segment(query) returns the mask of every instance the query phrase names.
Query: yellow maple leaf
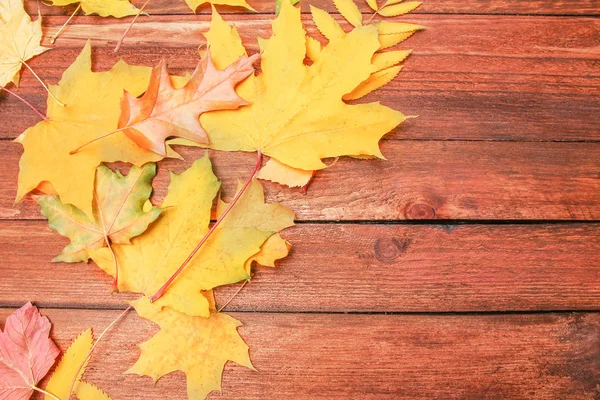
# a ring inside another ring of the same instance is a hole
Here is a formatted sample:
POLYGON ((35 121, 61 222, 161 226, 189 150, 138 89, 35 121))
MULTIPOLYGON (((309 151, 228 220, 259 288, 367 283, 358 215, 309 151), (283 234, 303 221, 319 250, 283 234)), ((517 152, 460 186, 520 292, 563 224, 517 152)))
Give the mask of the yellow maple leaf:
POLYGON ((275 262, 283 258, 287 257, 291 248, 291 244, 284 239, 278 234, 274 234, 265 241, 261 248, 260 252, 256 254, 246 261, 245 265, 245 269, 250 276, 252 264, 255 262, 260 266, 269 267, 276 267, 275 262))
POLYGON ((139 10, 127 0, 49 0, 55 6, 64 6, 72 4, 79 3, 82 9, 86 15, 97 14, 103 17, 111 16, 119 18, 135 15, 137 14, 139 10))
POLYGON ((214 5, 223 5, 235 7, 243 7, 252 11, 257 11, 252 7, 244 0, 185 0, 186 4, 190 7, 191 10, 195 12, 200 5, 208 3, 214 5))
MULTIPOLYGON (((60 399, 68 399, 71 388, 80 400, 111 400, 109 396, 93 385, 81 380, 89 361, 88 355, 90 354, 94 343, 94 339, 91 328, 79 335, 72 343, 64 354, 47 384, 45 390, 60 399)), ((52 396, 46 395, 44 400, 55 400, 52 396)))
POLYGON ((308 171, 290 167, 281 163, 275 159, 270 159, 260 171, 257 175, 257 178, 267 180, 286 185, 290 187, 302 187, 308 184, 313 175, 313 171, 308 171))
POLYGON ((335 6, 342 16, 355 27, 362 25, 362 14, 357 6, 353 0, 333 0, 335 6))
POLYGON ((18 86, 20 77, 20 70, 24 65, 28 67, 25 62, 33 57, 42 53, 50 49, 40 45, 42 36, 41 21, 41 15, 33 22, 24 9, 23 0, 2 0, 3 4, 0 7, 0 86, 3 87, 12 82, 18 86))
MULTIPOLYGON (((300 10, 283 0, 280 14, 273 22, 273 36, 266 40, 260 40, 262 74, 250 77, 238 86, 238 94, 252 104, 234 112, 220 111, 202 115, 201 122, 210 137, 212 148, 229 151, 259 151, 291 167, 307 170, 326 168, 322 158, 346 155, 372 155, 383 157, 378 146, 379 139, 405 119, 401 113, 377 103, 348 105, 341 98, 352 91, 376 70, 371 61, 374 53, 379 49, 378 32, 374 26, 360 26, 324 47, 317 61, 309 66, 304 64, 306 53, 306 34, 300 18, 300 10)), ((236 30, 230 28, 213 10, 213 20, 206 36, 217 67, 222 68, 245 52, 236 30)))
MULTIPOLYGON (((212 204, 220 185, 213 173, 210 161, 206 156, 196 161, 187 171, 178 175, 172 173, 168 193, 162 205, 163 211, 161 215, 143 235, 132 239, 132 245, 114 245, 113 249, 116 255, 120 269, 119 290, 142 293, 148 296, 154 295, 182 264, 208 231, 212 204)), ((261 251, 261 246, 271 235, 293 224, 294 213, 282 205, 265 203, 261 185, 255 180, 243 194, 239 201, 183 271, 173 282, 162 297, 155 302, 160 306, 169 306, 180 312, 207 317, 209 313, 208 303, 201 291, 250 278, 244 266, 247 260, 261 251)), ((90 251, 89 255, 107 273, 114 275, 114 267, 110 251, 106 248, 90 251)))
POLYGON ((238 333, 237 328, 242 325, 241 322, 223 313, 214 313, 208 318, 191 316, 174 310, 168 307, 161 307, 144 297, 131 303, 139 315, 159 325, 161 330, 149 340, 139 345, 142 354, 135 364, 126 372, 150 377, 156 382, 163 376, 176 371, 183 371, 187 378, 187 393, 190 400, 204 399, 211 391, 221 390, 221 378, 224 365, 229 361, 233 361, 240 365, 255 370, 248 355, 248 347, 238 333))
POLYGON ((419 7, 423 3, 415 1, 403 2, 401 0, 389 0, 376 12, 382 16, 389 17, 396 16, 408 13, 419 7))
POLYGON ((111 400, 110 396, 94 385, 87 382, 82 381, 78 384, 76 394, 79 400, 111 400))
MULTIPOLYGON (((66 399, 75 380, 74 389, 75 391, 88 364, 86 358, 92 347, 94 340, 91 327, 79 335, 73 342, 64 354, 47 384, 46 391, 61 399, 66 399)), ((50 396, 46 395, 45 400, 53 400, 50 396)))
MULTIPOLYGON (((124 91, 139 95, 146 90, 151 70, 147 67, 131 66, 120 60, 109 72, 91 72, 91 50, 89 42, 75 61, 65 72, 59 84, 50 88, 66 103, 66 107, 61 107, 53 101, 48 101, 48 120, 42 121, 27 130, 15 140, 24 146, 24 152, 20 160, 20 169, 18 183, 17 202, 30 192, 36 188, 59 196, 63 204, 70 204, 80 209, 89 217, 93 218, 92 205, 94 178, 96 169, 101 162, 125 161, 140 166, 148 162, 163 159, 160 155, 140 148, 122 132, 118 132, 87 146, 77 153, 70 155, 71 151, 79 146, 116 129, 120 111, 120 101, 124 91)), ((169 156, 175 156, 171 149, 169 156)))

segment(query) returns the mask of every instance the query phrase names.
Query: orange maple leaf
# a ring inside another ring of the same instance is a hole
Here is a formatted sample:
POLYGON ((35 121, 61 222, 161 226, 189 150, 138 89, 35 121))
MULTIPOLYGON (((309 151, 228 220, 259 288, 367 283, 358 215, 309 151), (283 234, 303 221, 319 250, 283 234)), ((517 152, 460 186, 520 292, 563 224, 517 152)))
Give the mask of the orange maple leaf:
POLYGON ((180 89, 175 88, 168 73, 164 59, 153 69, 148 89, 142 97, 138 98, 126 92, 121 101, 121 114, 118 127, 139 146, 166 157, 165 140, 169 137, 181 137, 200 144, 209 144, 208 136, 200 124, 199 117, 202 113, 217 110, 232 110, 249 103, 235 93, 235 86, 255 71, 252 65, 257 59, 258 55, 240 57, 223 70, 217 70, 211 58, 209 50, 201 61, 188 82, 180 89))

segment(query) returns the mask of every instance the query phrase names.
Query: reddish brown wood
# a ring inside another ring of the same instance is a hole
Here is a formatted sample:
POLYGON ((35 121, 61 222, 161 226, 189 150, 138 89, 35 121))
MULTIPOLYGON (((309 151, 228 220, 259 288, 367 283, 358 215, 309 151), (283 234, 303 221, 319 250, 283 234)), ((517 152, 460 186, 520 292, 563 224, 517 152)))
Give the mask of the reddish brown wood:
MULTIPOLYGON (((600 220, 600 143, 454 142, 392 141, 383 141, 382 149, 388 160, 358 160, 343 158, 331 169, 318 173, 306 196, 296 189, 287 189, 266 181, 265 188, 269 200, 281 202, 294 210, 299 220, 377 220, 430 219, 595 220, 600 220)), ((0 172, 0 219, 22 219, 41 218, 36 204, 29 198, 13 208, 21 145, 0 140, 0 156, 5 166, 0 172)), ((250 153, 211 152, 216 175, 224 182, 225 195, 230 196, 238 179, 247 177, 255 161, 255 156, 250 153)), ((203 149, 179 147, 179 151, 187 161, 171 160, 163 162, 155 182, 156 192, 155 201, 160 202, 165 193, 168 179, 167 169, 181 171, 204 153, 203 149)))
MULTIPOLYGON (((366 97, 364 101, 382 100, 385 104, 420 118, 407 121, 402 131, 389 137, 394 139, 445 140, 526 140, 531 141, 600 140, 600 76, 597 71, 600 59, 597 37, 600 33, 600 24, 592 18, 573 18, 445 16, 411 16, 410 20, 427 26, 428 30, 417 34, 400 47, 416 49, 398 78, 381 90, 366 97)), ((83 18, 66 30, 55 49, 32 60, 31 64, 47 82, 56 83, 66 68, 72 63, 88 37, 93 37, 95 69, 108 70, 121 56, 130 63, 152 65, 166 57, 174 74, 193 70, 197 61, 197 46, 204 42, 201 35, 208 27, 208 17, 183 16, 173 23, 168 17, 157 17, 139 22, 129 35, 122 52, 115 55, 113 47, 127 24, 110 19, 83 18)), ((1 138, 13 138, 40 119, 31 110, 17 100, 0 95, 0 120, 8 122, 0 132, 1 138)), ((271 31, 265 16, 236 16, 236 22, 245 43, 256 52, 255 36, 268 36, 271 31)), ((24 71, 20 93, 41 110, 45 109, 46 93, 28 71, 24 71)), ((49 34, 64 22, 64 18, 48 18, 49 34)))
MULTIPOLYGON (((600 318, 598 314, 567 314, 451 316, 421 315, 355 315, 234 313, 245 325, 239 330, 251 349, 251 357, 259 373, 228 364, 223 376, 223 395, 228 399, 342 399, 357 398, 374 400, 403 398, 420 399, 442 398, 447 399, 513 398, 593 400, 598 392, 597 383, 600 378, 600 318)), ((116 328, 99 347, 88 368, 84 378, 107 390, 115 398, 125 400, 158 398, 185 399, 185 381, 182 373, 169 374, 154 387, 150 378, 122 374, 138 357, 137 343, 150 337, 157 329, 131 313, 116 328)), ((62 349, 66 348, 73 337, 90 326, 98 333, 121 311, 42 309, 54 325, 53 335, 62 349)), ((12 310, 2 309, 0 321, 12 310)))
MULTIPOLYGON (((293 253, 275 269, 258 269, 252 282, 228 306, 246 325, 241 329, 259 374, 229 364, 224 377, 224 397, 251 399, 386 399, 409 398, 479 399, 483 398, 590 399, 600 397, 600 316, 599 312, 511 314, 382 314, 392 312, 435 312, 600 310, 600 225, 595 223, 520 225, 430 225, 360 224, 356 221, 422 219, 513 220, 600 220, 600 79, 599 22, 590 16, 599 15, 600 0, 545 1, 519 0, 427 0, 418 11, 401 19, 429 27, 401 46, 415 49, 399 79, 369 97, 421 118, 410 120, 381 142, 388 161, 342 159, 333 169, 318 174, 307 196, 266 182, 269 201, 280 201, 297 211, 299 221, 354 221, 350 223, 302 224, 283 233, 294 245, 293 253), (345 314, 341 312, 376 313, 381 315, 345 314)), ((110 282, 94 265, 49 263, 67 241, 47 227, 31 199, 13 208, 21 146, 8 142, 37 121, 36 116, 17 101, 0 95, 0 157, 3 161, 0 180, 0 307, 17 307, 30 300, 55 309, 43 310, 54 324, 53 334, 63 351, 75 335, 92 325, 98 334, 123 308, 126 297, 109 295, 110 282)), ((151 0, 148 10, 152 15, 136 24, 119 55, 111 51, 130 19, 77 17, 53 49, 30 63, 47 82, 55 84, 89 37, 93 38, 95 69, 107 69, 121 56, 131 63, 153 65, 165 56, 173 73, 182 73, 195 67, 202 32, 208 28, 208 6, 193 16, 182 0, 151 0)), ((136 344, 150 337, 157 328, 131 314, 100 345, 84 378, 107 390, 115 399, 186 398, 183 374, 172 374, 153 387, 150 379, 122 374, 137 358, 136 344)), ((249 0, 261 14, 247 14, 231 8, 219 7, 238 27, 249 50, 256 52, 255 36, 268 37, 271 0, 249 0)), ((255 158, 251 154, 211 153, 217 175, 223 180, 225 197, 231 196, 236 179, 247 177, 255 158)), ((28 11, 44 13, 46 41, 75 7, 58 8, 27 0, 28 11)), ((156 182, 155 203, 164 198, 168 167, 180 172, 204 151, 181 149, 187 161, 164 161, 156 182)), ((26 70, 19 93, 43 110, 46 95, 26 70)), ((238 287, 219 289, 217 300, 222 305, 238 287)), ((309 2, 335 13, 330 0, 316 0, 309 2)), ((0 308, 0 322, 13 310, 0 308)))
MULTIPOLYGON (((443 226, 321 225, 302 224, 283 233, 294 246, 289 258, 280 262, 280 269, 259 268, 250 284, 236 296, 227 309, 236 311, 333 312, 429 312, 523 310, 600 310, 600 225, 443 226)), ((0 259, 4 260, 0 273, 0 305, 17 305, 31 300, 45 307, 122 307, 124 300, 132 297, 110 295, 111 280, 94 265, 49 262, 69 241, 49 229, 44 221, 2 221, 0 225, 0 259)), ((238 287, 234 285, 219 290, 217 300, 221 305, 230 298, 238 287)))
MULTIPOLYGON (((544 15, 599 15, 600 2, 596 0, 571 0, 567 1, 557 0, 519 0, 515 1, 493 0, 427 0, 413 13, 456 14, 504 14, 533 15, 537 14, 544 15)), ((192 13, 183 0, 152 0, 147 7, 148 13, 152 15, 167 14, 188 14, 192 13)), ((28 11, 35 15, 40 8, 43 15, 60 15, 72 12, 76 6, 64 7, 51 7, 35 0, 26 0, 28 11)), ((301 4, 303 11, 307 12, 310 4, 314 5, 332 12, 337 12, 332 2, 325 0, 303 0, 301 4)), ((272 13, 274 9, 274 2, 267 0, 249 0, 248 3, 261 13, 272 13)), ((221 6, 216 6, 221 13, 249 13, 246 9, 221 6)), ((370 13, 371 11, 364 0, 355 0, 363 13, 370 13)), ((204 4, 196 11, 203 14, 210 13, 210 6, 204 4)), ((145 0, 132 0, 139 8, 145 0)), ((383 1, 379 0, 378 4, 383 5, 383 1)))

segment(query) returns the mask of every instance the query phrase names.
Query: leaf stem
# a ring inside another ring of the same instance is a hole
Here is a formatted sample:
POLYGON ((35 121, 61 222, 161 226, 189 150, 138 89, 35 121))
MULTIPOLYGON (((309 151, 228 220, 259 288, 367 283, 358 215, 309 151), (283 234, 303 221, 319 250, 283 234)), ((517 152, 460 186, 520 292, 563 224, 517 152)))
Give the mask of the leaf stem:
POLYGON ((371 23, 371 22, 376 15, 378 15, 379 11, 385 7, 385 6, 379 9, 380 10, 375 11, 367 21, 367 24, 371 23))
POLYGON ((262 152, 258 150, 257 155, 257 159, 255 167, 252 173, 223 213, 198 244, 178 269, 150 299, 151 302, 157 301, 166 291, 170 285, 177 277, 196 254, 224 219, 234 206, 248 187, 258 172, 262 163, 262 152))
POLYGON ((12 95, 28 106, 39 116, 44 120, 48 120, 48 117, 43 114, 38 110, 30 103, 29 102, 19 95, 8 89, 0 86, 0 90, 1 89, 12 95))
POLYGON ((50 39, 50 43, 54 45, 55 41, 58 37, 64 30, 81 8, 81 3, 79 3, 79 4, 75 10, 67 20, 61 27, 50 39))
POLYGON ((21 62, 34 76, 40 83, 48 93, 50 97, 54 99, 57 103, 59 106, 63 107, 66 105, 61 102, 58 99, 50 90, 46 84, 43 81, 35 72, 25 61, 21 60, 21 62))
POLYGON ((113 282, 112 288, 113 292, 118 292, 119 290, 118 288, 119 270, 118 262, 116 256, 109 239, 108 239, 105 234, 105 240, 110 251, 112 255, 115 269, 115 276, 113 282))
MULTIPOLYGON (((93 194, 94 200, 97 205, 98 203, 98 208, 100 219, 102 224, 104 239, 107 246, 110 251, 113 258, 114 265, 115 271, 115 276, 113 282, 113 291, 118 293, 118 280, 119 272, 118 263, 115 252, 112 247, 111 242, 108 236, 108 232, 112 229, 112 224, 107 230, 102 210, 102 207, 99 206, 99 202, 97 198, 96 190, 94 188, 93 194)), ((116 215, 118 216, 118 212, 116 215)), ((113 222, 114 225, 114 219, 113 222)))
POLYGON ((119 51, 126 36, 127 35, 134 24, 143 11, 146 6, 149 2, 151 0, 147 0, 139 10, 119 40, 114 50, 115 53, 119 51))
MULTIPOLYGON (((95 348, 107 332, 128 313, 133 307, 130 304, 117 318, 110 323, 96 340, 79 367, 73 379, 66 399, 70 399, 75 385, 81 372, 81 371, 86 364, 95 348)), ((59 398, 55 400, 60 400, 59 398)))
POLYGON ((234 299, 249 281, 250 280, 245 280, 243 283, 237 290, 229 299, 225 304, 218 309, 217 313, 219 313, 234 299))
POLYGON ((316 174, 317 171, 315 170, 313 170, 311 176, 308 181, 301 189, 303 194, 306 195, 308 190, 308 188, 310 184, 314 178, 316 174))
POLYGON ((130 126, 126 126, 100 136, 84 144, 69 152, 70 156, 78 152, 83 148, 87 146, 92 143, 109 136, 122 131, 126 129, 130 128, 130 126))
POLYGON ((61 399, 54 395, 34 385, 31 386, 32 389, 41 393, 55 400, 61 400, 61 399))

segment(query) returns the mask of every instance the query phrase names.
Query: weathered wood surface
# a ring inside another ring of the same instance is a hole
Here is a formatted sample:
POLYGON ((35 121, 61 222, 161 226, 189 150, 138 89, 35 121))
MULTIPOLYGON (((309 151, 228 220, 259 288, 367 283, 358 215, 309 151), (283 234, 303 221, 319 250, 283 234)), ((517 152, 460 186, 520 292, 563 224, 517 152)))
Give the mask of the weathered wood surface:
MULTIPOLYGON (((297 189, 287 189, 268 181, 265 185, 268 200, 281 202, 295 210, 298 220, 393 220, 416 219, 530 220, 600 220, 600 143, 569 143, 384 141, 381 147, 388 160, 374 160, 366 161, 343 158, 334 167, 318 174, 310 187, 308 195, 304 195, 297 189)), ((0 140, 0 156, 5 166, 0 172, 0 219, 40 218, 37 204, 28 198, 14 208, 18 169, 18 159, 21 153, 21 145, 0 140)), ((237 179, 245 179, 255 162, 255 154, 249 153, 210 152, 217 176, 225 182, 225 195, 232 195, 237 179)), ((203 149, 178 147, 187 161, 169 160, 161 164, 161 171, 155 181, 156 201, 160 201, 166 191, 168 178, 167 169, 181 171, 204 153, 203 149)))
MULTIPOLYGON (((427 16, 411 15, 405 19, 427 26, 427 31, 417 33, 400 47, 416 49, 398 78, 381 90, 366 97, 364 101, 383 99, 383 103, 398 108, 408 115, 420 115, 417 119, 409 120, 399 131, 387 137, 392 139, 459 140, 600 141, 600 76, 598 72, 600 64, 600 21, 591 18, 456 16, 427 16)), ((197 62, 197 47, 205 41, 201 34, 208 29, 209 16, 180 16, 175 23, 168 17, 164 16, 140 21, 133 27, 120 54, 113 53, 114 44, 125 28, 126 22, 94 17, 83 17, 65 31, 56 43, 57 47, 31 61, 31 65, 47 82, 56 83, 64 71, 73 61, 89 37, 93 38, 95 69, 108 70, 121 56, 131 64, 154 65, 162 58, 167 58, 174 74, 192 70, 197 62)), ((13 123, 4 125, 0 133, 0 138, 13 138, 38 121, 38 117, 19 101, 2 95, 0 99, 0 121, 10 118, 13 123)), ((236 23, 245 43, 252 51, 256 51, 256 35, 267 37, 271 31, 266 15, 236 17, 236 23)), ((20 94, 41 110, 45 109, 46 93, 28 71, 24 71, 20 94)), ((46 40, 65 21, 64 17, 46 18, 46 40)))
MULTIPOLYGON (((334 168, 318 174, 307 196, 265 182, 268 201, 280 201, 294 209, 301 224, 283 233, 294 245, 292 254, 276 269, 258 268, 252 282, 226 308, 246 324, 241 330, 259 374, 229 364, 224 375, 224 397, 235 399, 398 399, 480 399, 484 398, 595 399, 600 397, 600 224, 587 222, 600 220, 600 20, 600 0, 518 0, 428 0, 414 13, 400 19, 428 26, 399 47, 416 49, 398 79, 365 101, 377 100, 416 116, 386 137, 381 146, 389 161, 341 160, 334 168), (413 219, 426 221, 398 224, 389 222, 413 219)), ((21 146, 10 141, 38 119, 20 102, 0 94, 0 289, 0 327, 11 310, 32 299, 54 323, 53 336, 64 351, 75 335, 92 325, 98 333, 115 318, 128 296, 108 295, 110 281, 93 265, 49 262, 68 241, 49 229, 31 200, 13 207, 21 146)), ((95 70, 107 70, 120 57, 133 64, 152 65, 166 56, 173 74, 191 70, 197 62, 197 49, 208 26, 210 8, 202 6, 195 17, 182 0, 150 0, 147 16, 132 29, 120 54, 111 50, 130 20, 78 16, 52 49, 30 63, 47 82, 55 84, 89 37, 93 38, 95 70)), ((139 355, 136 344, 150 337, 157 328, 131 313, 101 344, 84 378, 106 389, 116 399, 185 398, 185 380, 181 372, 167 376, 154 389, 149 378, 122 374, 139 355)), ((271 0, 249 0, 259 14, 219 6, 238 27, 250 51, 256 51, 255 36, 269 36, 268 14, 275 6, 271 0)), ((225 197, 231 196, 236 179, 245 178, 254 162, 252 154, 211 153, 217 175, 223 180, 225 197)), ((41 2, 26 0, 29 12, 44 14, 45 44, 75 7, 48 7, 41 2)), ((204 151, 197 149, 180 149, 187 162, 165 161, 156 182, 154 201, 161 202, 167 183, 166 168, 181 171, 204 151)), ((20 93, 40 109, 45 109, 46 95, 28 71, 24 71, 20 93)), ((218 290, 219 305, 230 298, 237 286, 218 290)), ((314 0, 309 3, 336 12, 330 0, 314 0)))
MULTIPOLYGON (((539 15, 600 15, 600 0, 519 0, 515 1, 497 0, 427 0, 413 13, 454 14, 494 14, 539 15)), ((149 15, 172 14, 191 14, 192 12, 183 0, 151 0, 147 7, 149 15)), ((43 15, 61 15, 70 14, 76 6, 64 7, 52 7, 36 0, 26 0, 29 12, 35 14, 40 10, 43 15)), ((268 0, 248 0, 249 4, 260 13, 272 13, 274 9, 274 1, 268 0)), ((308 12, 310 4, 317 6, 330 12, 337 12, 331 1, 323 0, 301 1, 303 11, 308 12)), ((252 13, 246 9, 221 6, 216 6, 221 13, 252 13)), ((363 13, 372 13, 364 0, 358 0, 357 3, 363 13)), ((196 13, 201 14, 210 13, 210 6, 206 4, 197 9, 196 13)), ((142 0, 134 0, 131 2, 139 7, 146 1, 142 0)), ((385 1, 377 0, 381 7, 385 1)))
MULTIPOLYGON (((234 313, 245 325, 239 330, 251 348, 251 357, 258 372, 254 372, 230 363, 225 369, 223 380, 224 397, 228 399, 408 399, 479 399, 483 398, 592 400, 598 396, 597 382, 600 378, 600 316, 596 314, 464 315, 359 315, 234 313)), ((110 333, 99 347, 84 377, 108 391, 117 400, 151 399, 185 399, 185 384, 182 373, 167 375, 154 387, 150 378, 121 374, 138 358, 137 341, 150 337, 158 328, 131 313, 110 333)), ((120 312, 108 311, 47 309, 43 311, 54 323, 53 335, 64 350, 77 334, 91 326, 99 332, 120 312)), ((11 310, 0 309, 0 320, 11 310)))
MULTIPOLYGON (((284 236, 294 245, 292 255, 278 263, 280 268, 258 268, 250 285, 237 295, 226 309, 235 311, 304 312, 453 312, 515 310, 600 310, 600 224, 586 225, 468 225, 440 226, 303 224, 284 232, 284 236)), ((0 223, 0 258, 4 262, 0 272, 0 305, 17 306, 30 300, 43 307, 122 308, 125 300, 132 297, 109 295, 111 279, 94 265, 58 263, 50 262, 69 241, 50 230, 44 222, 4 221, 0 223)), ((232 296, 238 284, 218 291, 217 301, 222 304, 232 296)))

